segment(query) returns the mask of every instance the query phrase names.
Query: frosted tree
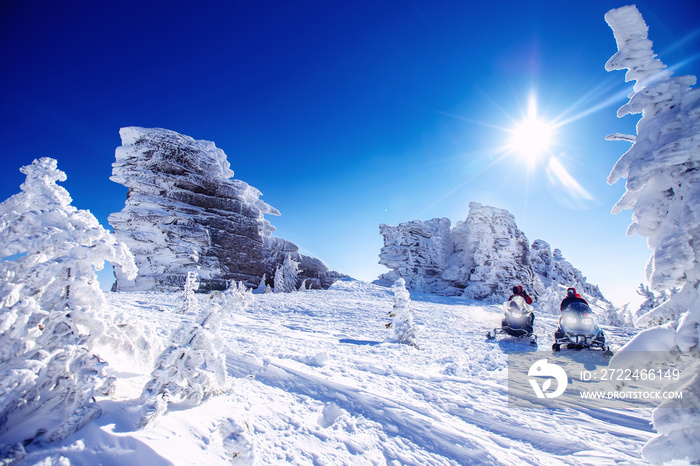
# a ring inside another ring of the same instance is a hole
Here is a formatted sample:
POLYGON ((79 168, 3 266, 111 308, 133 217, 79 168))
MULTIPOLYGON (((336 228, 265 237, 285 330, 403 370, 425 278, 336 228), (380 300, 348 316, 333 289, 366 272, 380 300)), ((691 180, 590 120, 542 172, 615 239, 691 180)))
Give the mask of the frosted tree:
POLYGON ((662 290, 657 293, 651 290, 648 285, 640 284, 640 288, 637 290, 637 294, 646 298, 639 308, 636 312, 635 321, 635 326, 640 327, 652 327, 662 325, 670 321, 676 321, 677 316, 672 313, 668 315, 660 306, 667 301, 671 295, 677 293, 677 289, 673 289, 669 292, 662 290))
POLYGON ((410 345, 418 348, 417 339, 417 330, 413 318, 413 312, 410 308, 410 295, 406 288, 405 280, 401 278, 396 281, 392 287, 394 304, 392 309, 388 314, 389 318, 393 320, 385 326, 390 332, 390 338, 404 344, 410 345))
POLYGON ((229 287, 223 293, 225 299, 224 306, 226 312, 240 311, 248 307, 254 303, 255 299, 252 293, 252 290, 249 290, 243 282, 237 282, 232 279, 229 283, 229 287))
POLYGON ((233 311, 241 311, 250 305, 254 299, 252 293, 241 283, 232 282, 225 292, 213 291, 204 307, 192 322, 184 321, 171 337, 171 342, 157 358, 150 379, 145 386, 141 394, 142 414, 138 427, 143 428, 151 424, 166 411, 169 403, 180 403, 191 406, 195 406, 212 396, 224 393, 226 386, 226 375, 225 356, 222 352, 223 342, 219 335, 222 324, 233 311))
POLYGON ((24 448, 35 443, 59 440, 71 434, 102 413, 94 397, 111 392, 113 379, 105 375, 105 362, 96 355, 96 346, 115 339, 119 332, 113 324, 95 273, 108 261, 118 266, 132 279, 136 277, 136 265, 127 248, 104 229, 90 212, 72 207, 70 194, 56 182, 66 180, 65 173, 57 169, 56 159, 42 158, 20 169, 27 176, 20 192, 0 204, 0 258, 15 258, 0 262, 0 443, 0 460, 11 455, 22 455, 24 448))
POLYGON ((284 283, 284 292, 291 292, 296 291, 297 282, 300 271, 299 267, 299 263, 291 258, 291 254, 287 254, 287 256, 282 266, 283 271, 284 283))
POLYGON ((646 286, 642 283, 637 291, 636 290, 637 294, 645 298, 645 300, 640 306, 636 314, 639 316, 646 314, 653 309, 659 305, 656 294, 648 288, 648 284, 646 286))
POLYGON ((274 280, 274 289, 275 293, 284 292, 292 292, 297 290, 296 285, 298 280, 298 276, 300 272, 298 262, 291 258, 291 254, 288 253, 282 265, 278 266, 275 273, 274 280))
POLYGON ((280 293, 284 292, 284 270, 281 265, 277 267, 274 276, 274 281, 273 285, 275 293, 280 293))
POLYGON ((256 293, 264 293, 265 290, 267 286, 266 282, 267 278, 266 274, 263 274, 259 283, 255 290, 256 293))
POLYGON ((601 307, 602 309, 601 323, 605 325, 620 327, 633 327, 633 317, 629 309, 629 304, 625 304, 620 310, 610 303, 603 303, 601 307))
POLYGON ((183 303, 180 309, 180 314, 195 314, 198 309, 198 303, 194 292, 199 288, 198 275, 196 271, 189 271, 187 274, 184 286, 184 290, 183 303))
MULTIPOLYGON (((644 236, 653 253, 646 270, 651 289, 658 291, 681 287, 680 291, 653 310, 658 315, 666 315, 673 321, 641 332, 628 345, 643 348, 653 343, 657 349, 664 345, 669 351, 683 351, 699 356, 700 350, 700 207, 700 90, 690 88, 697 82, 694 76, 675 77, 655 55, 647 35, 648 28, 636 6, 627 6, 607 12, 606 20, 614 32, 618 51, 606 64, 606 70, 627 69, 626 81, 636 81, 628 103, 619 109, 618 116, 642 113, 635 135, 613 135, 608 139, 629 141, 634 144, 616 163, 608 179, 611 184, 626 177, 626 191, 613 209, 613 214, 629 208, 633 210, 633 219, 627 234, 644 236)), ((682 400, 665 400, 653 413, 653 424, 659 434, 644 446, 643 455, 648 461, 658 463, 683 460, 693 463, 700 462, 700 363, 695 363, 683 376, 686 392, 682 400)))

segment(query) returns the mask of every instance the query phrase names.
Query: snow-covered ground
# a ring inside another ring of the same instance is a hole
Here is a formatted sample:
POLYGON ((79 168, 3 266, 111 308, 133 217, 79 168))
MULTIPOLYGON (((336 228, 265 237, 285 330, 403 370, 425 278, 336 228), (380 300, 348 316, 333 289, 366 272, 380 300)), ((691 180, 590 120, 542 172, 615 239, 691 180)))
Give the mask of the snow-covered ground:
MULTIPOLYGON (((371 464, 443 465, 486 464, 591 464, 642 463, 639 450, 653 435, 649 410, 620 411, 560 409, 524 409, 507 406, 507 356, 510 351, 529 351, 529 345, 507 337, 487 342, 485 333, 501 323, 502 308, 472 301, 412 293, 420 349, 387 341, 387 313, 392 307, 392 290, 352 280, 337 282, 330 290, 258 295, 252 307, 234 314, 223 330, 230 390, 194 408, 173 406, 151 426, 138 432, 138 397, 150 371, 148 361, 139 362, 119 355, 109 355, 111 373, 119 378, 115 398, 99 400, 105 414, 66 440, 32 452, 18 464, 152 465, 169 464, 264 464, 357 465, 371 464)), ((152 331, 151 339, 162 346, 181 318, 193 318, 176 314, 182 303, 182 294, 107 293, 110 304, 132 322, 141 321, 152 331)), ((550 356, 556 317, 538 316, 535 323, 543 357, 550 356)), ((605 328, 614 347, 620 347, 632 336, 621 329, 605 328)), ((206 295, 196 296, 203 303, 206 295)))

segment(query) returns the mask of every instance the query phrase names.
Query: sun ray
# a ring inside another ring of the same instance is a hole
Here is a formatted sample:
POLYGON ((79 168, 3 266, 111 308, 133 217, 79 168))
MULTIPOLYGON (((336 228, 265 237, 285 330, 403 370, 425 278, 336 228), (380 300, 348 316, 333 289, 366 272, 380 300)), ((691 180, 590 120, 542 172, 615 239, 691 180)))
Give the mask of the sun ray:
POLYGON ((507 128, 493 124, 483 122, 476 120, 470 119, 466 117, 452 113, 440 110, 435 110, 436 113, 456 119, 477 125, 492 129, 494 129, 505 132, 509 131, 507 128))
POLYGON ((547 169, 547 173, 553 186, 556 186, 568 194, 572 199, 577 200, 591 201, 596 200, 569 172, 559 160, 557 157, 550 157, 547 169))
POLYGON ((557 116, 552 122, 553 126, 557 128, 564 126, 583 117, 600 110, 605 107, 612 105, 626 96, 630 91, 628 86, 622 91, 614 92, 612 97, 604 98, 621 85, 616 80, 610 79, 599 84, 588 91, 575 102, 557 116), (570 117, 566 117, 581 106, 588 105, 589 102, 601 102, 602 99, 605 104, 597 104, 590 108, 585 109, 570 117))
POLYGON ((431 210, 434 207, 457 192, 465 186, 477 178, 495 165, 503 161, 506 157, 511 154, 507 151, 503 151, 498 157, 486 166, 470 176, 453 188, 435 200, 430 204, 424 208, 420 215, 431 210))

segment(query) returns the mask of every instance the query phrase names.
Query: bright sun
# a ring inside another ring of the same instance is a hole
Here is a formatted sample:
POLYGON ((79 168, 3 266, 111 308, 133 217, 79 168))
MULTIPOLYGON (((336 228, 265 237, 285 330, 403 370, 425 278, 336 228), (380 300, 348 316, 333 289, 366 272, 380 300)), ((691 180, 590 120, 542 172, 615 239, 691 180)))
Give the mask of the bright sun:
POLYGON ((509 149, 517 153, 531 163, 535 161, 548 150, 553 141, 552 135, 554 130, 552 125, 537 118, 536 111, 536 101, 531 97, 527 116, 511 130, 511 138, 509 142, 509 149))

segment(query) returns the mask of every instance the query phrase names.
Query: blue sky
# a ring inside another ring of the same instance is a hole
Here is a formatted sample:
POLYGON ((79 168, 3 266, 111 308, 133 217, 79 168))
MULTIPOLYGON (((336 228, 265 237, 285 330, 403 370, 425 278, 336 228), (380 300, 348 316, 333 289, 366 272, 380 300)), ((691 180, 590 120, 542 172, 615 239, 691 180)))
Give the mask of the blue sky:
MULTIPOLYGON (((455 223, 466 218, 470 200, 508 209, 531 241, 542 238, 558 249, 609 297, 620 304, 634 298, 650 253, 643 239, 624 236, 632 212, 612 216, 609 211, 625 189, 622 183, 607 186, 607 173, 630 145, 603 140, 611 132, 633 133, 638 117, 615 117, 631 88, 621 72, 606 73, 603 65, 616 50, 613 34, 603 19, 607 10, 627 4, 621 1, 473 2, 463 1, 241 2, 237 1, 181 2, 34 2, 11 0, 0 5, 0 50, 4 65, 0 80, 0 137, 3 142, 0 200, 17 192, 23 178, 17 169, 42 155, 56 158, 69 179, 64 183, 78 208, 90 209, 105 227, 108 215, 123 208, 127 189, 108 180, 121 126, 163 127, 215 143, 226 152, 236 176, 261 190, 265 201, 282 211, 282 217, 269 217, 279 236, 296 242, 305 253, 321 258, 334 269, 368 281, 387 270, 377 263, 382 241, 378 224, 447 216, 455 223), (530 96, 536 96, 539 118, 567 122, 554 133, 555 144, 535 164, 503 149, 515 124, 526 115, 530 96), (552 176, 551 157, 587 194, 552 176)), ((678 74, 700 75, 700 3, 674 0, 635 2, 649 26, 655 52, 678 74)))

